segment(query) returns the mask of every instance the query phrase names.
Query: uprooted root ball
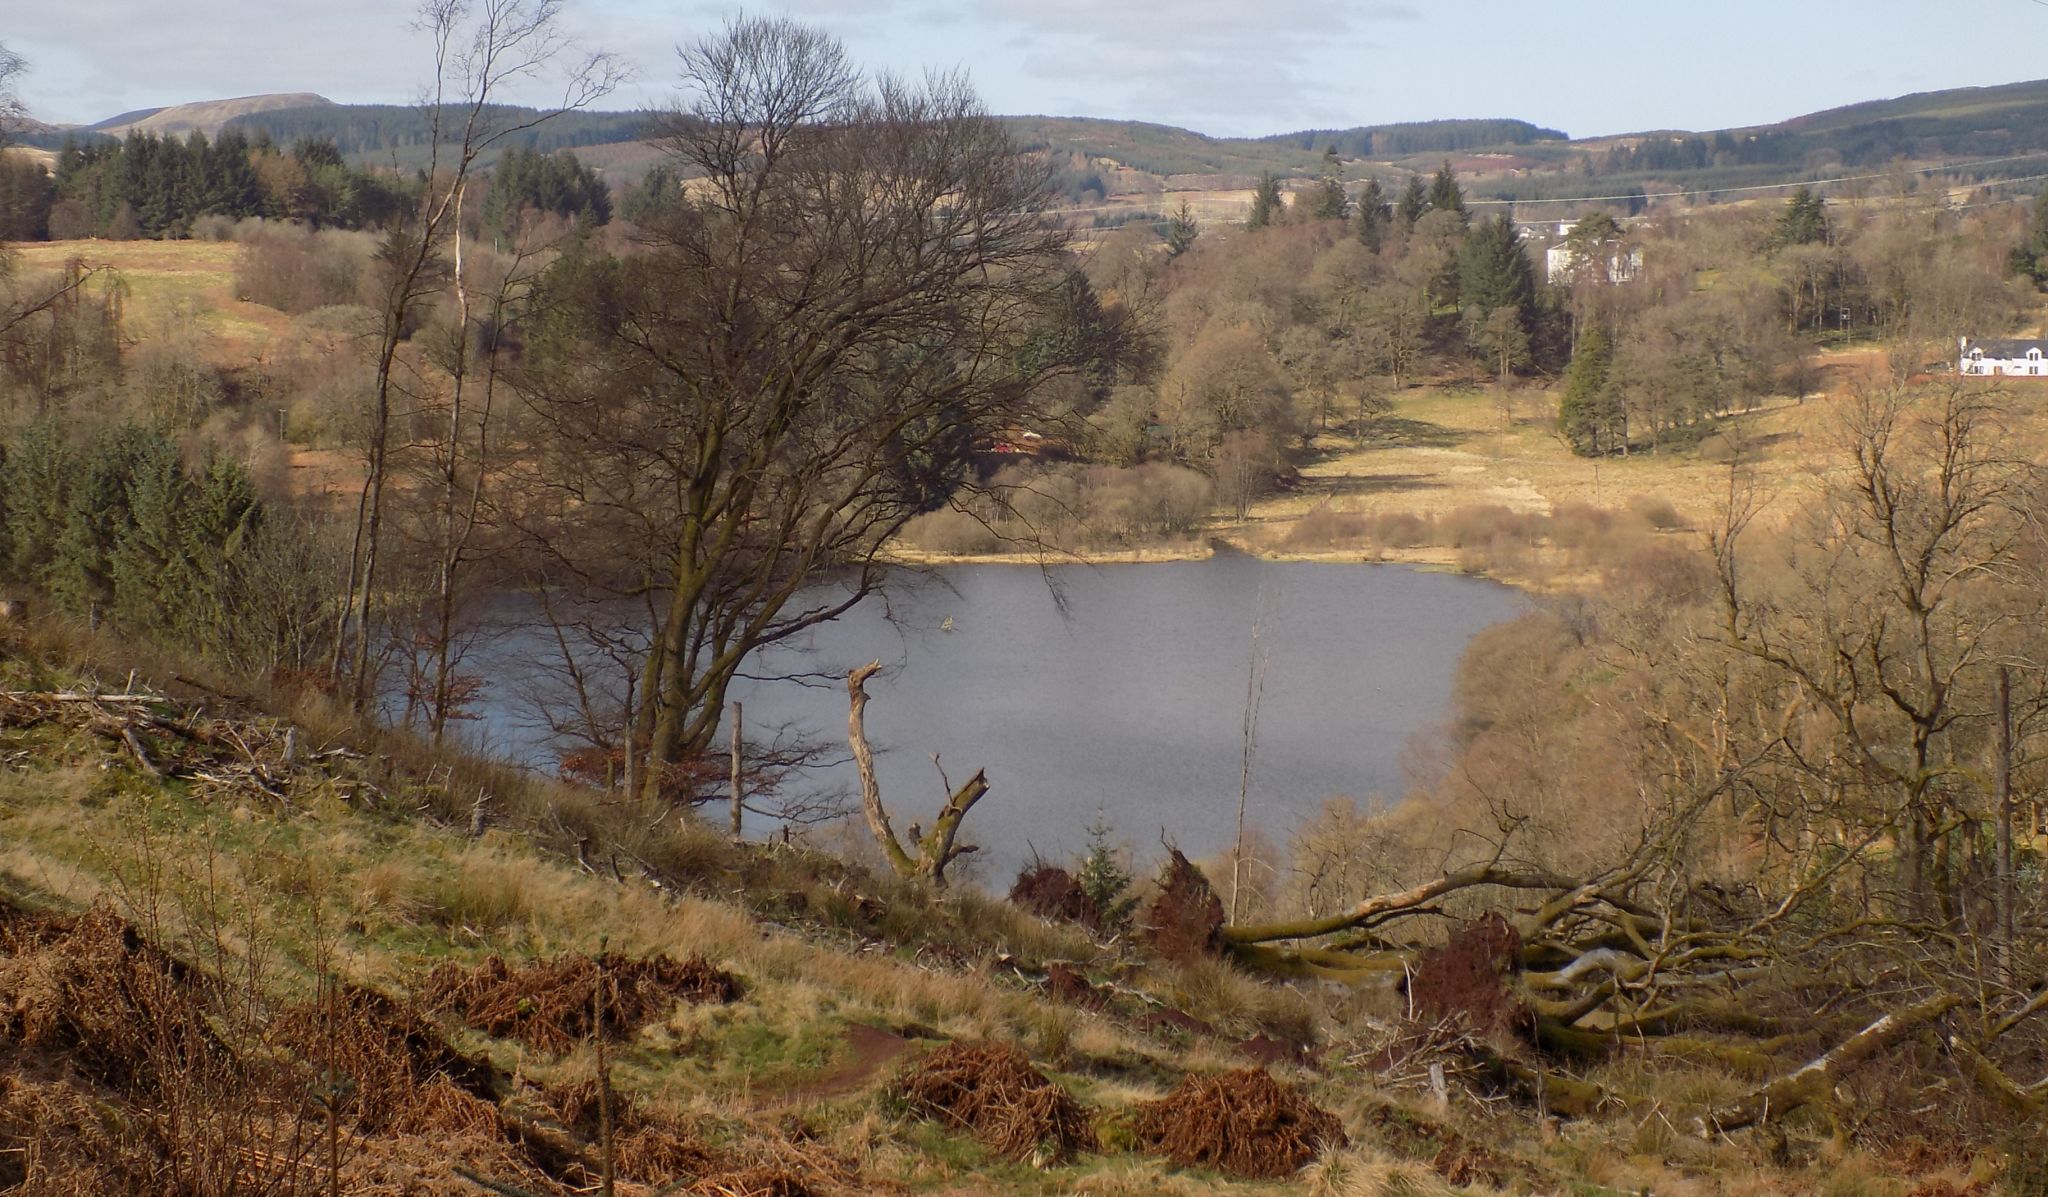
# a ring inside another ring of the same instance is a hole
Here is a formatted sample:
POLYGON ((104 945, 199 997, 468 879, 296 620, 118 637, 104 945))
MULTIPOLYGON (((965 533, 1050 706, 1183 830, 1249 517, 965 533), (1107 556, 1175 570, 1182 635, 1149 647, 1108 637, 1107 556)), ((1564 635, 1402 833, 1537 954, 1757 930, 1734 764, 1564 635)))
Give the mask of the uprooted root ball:
POLYGON ((918 1116, 963 1127, 988 1148, 1008 1158, 1061 1160, 1097 1146, 1087 1112, 1067 1091, 1035 1069, 1022 1051, 1011 1045, 948 1044, 908 1069, 896 1082, 893 1092, 918 1116))
POLYGON ((696 957, 682 962, 662 955, 639 961, 614 953, 598 959, 582 955, 566 955, 513 968, 495 954, 472 969, 450 964, 439 965, 429 976, 421 998, 428 1009, 451 1014, 492 1036, 512 1038, 539 1050, 562 1053, 587 1040, 596 1026, 597 1005, 604 1005, 603 1032, 607 1039, 621 1039, 663 1015, 679 1000, 730 1002, 744 991, 739 980, 696 957), (606 988, 602 1004, 597 1001, 601 978, 606 988))
POLYGON ((1325 1149, 1345 1146, 1348 1141, 1338 1118, 1311 1101, 1295 1087, 1279 1082, 1261 1069, 1247 1069, 1218 1074, 1190 1075, 1166 1098, 1139 1107, 1136 1136, 1148 1149, 1179 1166, 1209 1168, 1242 1178, 1274 1178, 1290 1175, 1314 1161, 1325 1149))

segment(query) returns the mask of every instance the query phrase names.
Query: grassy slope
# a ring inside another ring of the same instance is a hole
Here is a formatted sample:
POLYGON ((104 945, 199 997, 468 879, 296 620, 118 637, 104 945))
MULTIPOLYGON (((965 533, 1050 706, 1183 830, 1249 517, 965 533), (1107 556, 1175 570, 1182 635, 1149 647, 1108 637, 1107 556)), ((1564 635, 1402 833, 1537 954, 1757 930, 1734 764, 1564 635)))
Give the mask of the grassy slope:
MULTIPOLYGON (((731 1144, 772 1141, 799 1124, 861 1169, 860 1191, 950 1195, 1312 1193, 1349 1197, 1404 1191, 1382 1183, 1389 1166, 1426 1169, 1447 1143, 1481 1144, 1509 1191, 1789 1194, 1818 1191, 1903 1197, 1911 1186, 1878 1161, 1821 1150, 1792 1171, 1761 1170, 1754 1145, 1688 1139, 1659 1120, 1573 1123, 1561 1134, 1510 1104, 1475 1102, 1457 1091, 1451 1108, 1431 1107, 1421 1074, 1393 1082, 1371 1065, 1375 1030, 1398 1022, 1396 994, 1335 989, 1304 993, 1255 983, 1221 968, 1152 965, 968 892, 938 904, 829 860, 788 850, 734 849, 690 828, 668 836, 660 890, 628 870, 621 881, 543 846, 562 837, 524 821, 544 808, 558 827, 604 816, 582 795, 514 782, 392 738, 368 743, 301 707, 303 746, 316 751, 350 739, 371 753, 298 768, 281 803, 195 781, 153 781, 110 739, 52 725, 0 731, 0 894, 55 909, 111 900, 128 918, 177 930, 224 910, 235 931, 231 953, 269 959, 272 1001, 307 997, 321 960, 348 980, 403 995, 434 963, 598 950, 702 956, 744 978, 748 992, 730 1006, 680 1006, 613 1053, 616 1082, 634 1099, 731 1144), (1238 1182, 1174 1168, 1129 1150, 1128 1112, 1189 1072, 1241 1066, 1227 1035, 1314 1036, 1318 1071, 1280 1068, 1342 1117, 1354 1147, 1302 1182, 1238 1182), (847 1030, 855 1024, 927 1038, 1015 1042, 1093 1110, 1109 1149, 1046 1170, 995 1159, 961 1133, 905 1117, 885 1093, 898 1064, 877 1062, 847 1030), (1057 958, 1219 1025, 1226 1037, 1146 1034, 1134 1025, 1135 999, 1101 1014, 1055 1002, 1020 977, 1057 958), (459 816, 479 779, 496 776, 497 826, 472 839, 459 816)), ((51 633, 0 652, 0 691, 74 685, 111 647, 51 633)), ((1677 1111, 1741 1091, 1741 1077, 1619 1060, 1593 1074, 1618 1091, 1661 1094, 1677 1111)), ((530 1083, 567 1083, 591 1074, 588 1049, 553 1056, 443 1022, 451 1041, 530 1083)), ((250 744, 276 743, 280 725, 250 711, 239 725, 250 744)))
MULTIPOLYGON (((951 1038, 1014 1041, 1071 1070, 1060 1075, 1086 1100, 1122 1105, 1161 1090, 1127 1078, 1227 1062, 1215 1044, 1184 1052, 1103 1019, 1046 1003, 990 963, 1087 954, 1087 942, 971 896, 933 908, 823 861, 808 865, 791 853, 735 853, 707 837, 693 846, 708 889, 728 896, 669 897, 637 878, 619 883, 545 851, 516 825, 476 837, 419 813, 447 800, 450 781, 368 765, 299 770, 284 804, 261 803, 202 783, 152 781, 100 738, 49 726, 0 731, 0 887, 35 904, 70 909, 109 899, 138 923, 154 908, 174 927, 205 919, 208 895, 280 969, 273 998, 305 997, 315 960, 330 957, 345 978, 403 994, 436 962, 597 951, 601 941, 626 954, 701 954, 744 977, 750 993, 734 1005, 679 1009, 616 1055, 621 1086, 662 1107, 737 1128, 735 1134, 797 1114, 858 1155, 873 1179, 941 1190, 972 1175, 974 1192, 1049 1193, 1103 1171, 1145 1178, 1143 1191, 1210 1191, 1210 1183, 1167 1180, 1158 1167, 1129 1158, 1090 1160, 1051 1177, 986 1159, 970 1142, 886 1116, 876 1098, 890 1071, 858 1066, 844 1033, 854 1023, 951 1038), (748 903, 774 904, 775 924, 748 903), (381 799, 356 783, 375 776, 381 799), (743 877, 755 876, 765 892, 748 892, 743 877)), ((1161 975, 1150 981, 1201 1013, 1256 1029, 1263 999, 1230 977, 1161 975)), ((451 1026, 456 1041, 487 1053, 508 1071, 541 1081, 588 1072, 587 1056, 552 1057, 451 1026)), ((77 675, 45 666, 0 646, 0 690, 72 685, 77 675)), ((310 729, 305 743, 316 752, 334 744, 310 729)))
MULTIPOLYGON (((1462 509, 1498 507, 1517 513, 1549 514, 1574 504, 1619 510, 1641 495, 1667 501, 1693 527, 1710 527, 1726 505, 1731 478, 1725 452, 1664 451, 1596 461, 1574 456, 1555 433, 1556 391, 1532 388, 1516 390, 1505 418, 1494 387, 1463 388, 1435 385, 1412 388, 1401 395, 1380 434, 1361 445, 1342 435, 1320 437, 1297 490, 1261 500, 1245 523, 1220 525, 1218 534, 1252 552, 1331 559, 1385 559, 1489 570, 1490 564, 1449 544, 1407 548, 1380 546, 1362 538, 1307 548, 1285 543, 1296 522, 1318 507, 1370 516, 1411 514, 1438 520, 1462 509)), ((1779 399, 1732 421, 1724 430, 1745 444, 1739 480, 1767 500, 1758 518, 1768 523, 1792 515, 1819 487, 1816 466, 1856 387, 1882 375, 1882 354, 1860 348, 1822 356, 1822 392, 1802 403, 1779 399)), ((2010 380, 2014 442, 2036 447, 2048 442, 2048 405, 2025 402, 2032 395, 2048 401, 2048 390, 2025 380, 2010 380)), ((1512 569, 1515 580, 1543 582, 1512 569)))

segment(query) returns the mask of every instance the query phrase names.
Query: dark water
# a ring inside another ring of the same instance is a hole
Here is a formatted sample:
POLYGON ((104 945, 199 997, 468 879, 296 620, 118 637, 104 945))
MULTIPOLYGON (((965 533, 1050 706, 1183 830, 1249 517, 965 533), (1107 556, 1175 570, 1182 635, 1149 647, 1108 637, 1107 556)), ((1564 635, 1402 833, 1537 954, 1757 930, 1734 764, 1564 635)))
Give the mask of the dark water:
MULTIPOLYGON (((1263 669, 1247 820, 1278 844, 1331 796, 1392 796, 1403 788, 1402 754, 1412 736, 1446 719, 1453 669, 1472 634, 1523 609, 1517 594, 1490 582, 1398 566, 1286 563, 1225 554, 1205 561, 1086 567, 963 566, 902 579, 889 595, 814 633, 805 645, 774 649, 749 668, 757 674, 834 673, 880 658, 886 670, 869 683, 867 722, 883 793, 899 829, 930 819, 944 798, 934 751, 956 784, 983 767, 992 788, 970 817, 964 838, 983 846, 979 873, 1002 880, 1033 851, 1054 859, 1080 850, 1097 811, 1140 852, 1156 851, 1162 833, 1194 856, 1217 851, 1232 838, 1238 800, 1248 671, 1256 653, 1263 669)), ((736 689, 750 735, 779 729, 843 746, 847 706, 843 683, 745 682, 736 689)), ((537 760, 544 755, 537 733, 507 708, 492 710, 484 728, 498 750, 537 760)), ((857 780, 848 762, 803 777, 798 790, 854 794, 857 780)), ((545 651, 543 637, 517 633, 490 654, 508 660, 545 651)))

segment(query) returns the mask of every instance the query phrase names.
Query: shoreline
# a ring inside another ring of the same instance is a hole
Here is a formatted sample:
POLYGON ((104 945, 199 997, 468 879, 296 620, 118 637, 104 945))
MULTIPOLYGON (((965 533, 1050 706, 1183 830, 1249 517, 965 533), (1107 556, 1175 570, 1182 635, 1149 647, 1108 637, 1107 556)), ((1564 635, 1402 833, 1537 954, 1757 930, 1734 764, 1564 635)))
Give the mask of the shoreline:
POLYGON ((1218 532, 1200 541, 1105 551, 1100 550, 953 554, 891 546, 880 558, 888 564, 912 567, 941 567, 989 565, 1051 567, 1157 564, 1208 560, 1225 551, 1276 563, 1398 565, 1425 572, 1451 574, 1489 581, 1536 597, 1568 591, 1584 571, 1564 571, 1559 575, 1539 577, 1466 566, 1458 550, 1439 546, 1408 548, 1349 548, 1286 550, 1257 545, 1237 527, 1218 532))

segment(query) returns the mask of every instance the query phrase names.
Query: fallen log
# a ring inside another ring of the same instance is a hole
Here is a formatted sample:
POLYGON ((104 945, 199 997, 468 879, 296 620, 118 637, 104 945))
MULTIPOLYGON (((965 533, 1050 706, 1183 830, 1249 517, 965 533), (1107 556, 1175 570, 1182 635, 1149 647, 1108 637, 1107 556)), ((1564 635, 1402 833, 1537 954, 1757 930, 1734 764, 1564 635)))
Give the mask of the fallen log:
POLYGON ((1366 899, 1344 912, 1326 918, 1224 927, 1221 934, 1231 944, 1253 944, 1313 938, 1350 930, 1414 911, 1454 891, 1485 886, 1544 890, 1573 889, 1575 882, 1546 873, 1515 870, 1493 865, 1484 865, 1449 873, 1405 891, 1366 899))
POLYGON ((106 694, 78 691, 0 691, 0 699, 24 703, 75 703, 109 705, 133 705, 165 702, 163 695, 145 693, 126 693, 106 694))
POLYGON ((1967 1065, 1973 1082, 2016 1115, 2030 1119, 2039 1119, 2048 1109, 2048 1083, 2027 1086, 2015 1080, 1959 1036, 1952 1036, 1949 1041, 1950 1050, 1967 1065))
POLYGON ((1829 1051, 1792 1072, 1773 1080, 1733 1103, 1701 1115, 1695 1127, 1703 1138, 1773 1120, 1830 1095, 1837 1080, 1853 1067, 1962 1004, 1963 998, 1945 993, 1902 1010, 1889 1012, 1829 1051))

